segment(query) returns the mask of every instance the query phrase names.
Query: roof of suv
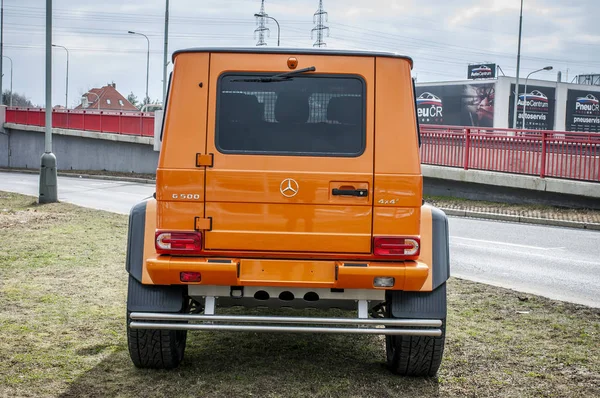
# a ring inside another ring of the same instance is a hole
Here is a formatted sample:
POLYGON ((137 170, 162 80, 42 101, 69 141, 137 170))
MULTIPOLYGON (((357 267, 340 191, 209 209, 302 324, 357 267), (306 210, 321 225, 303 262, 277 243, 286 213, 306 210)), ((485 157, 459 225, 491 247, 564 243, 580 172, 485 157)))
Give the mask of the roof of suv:
POLYGON ((253 53, 276 54, 288 54, 295 55, 299 54, 314 55, 328 55, 351 56, 387 57, 407 59, 410 63, 412 69, 413 61, 411 57, 391 52, 382 52, 359 50, 316 49, 306 48, 283 48, 279 47, 275 48, 257 47, 199 47, 197 48, 191 48, 176 50, 172 56, 173 61, 177 55, 181 53, 209 52, 216 53, 253 53))

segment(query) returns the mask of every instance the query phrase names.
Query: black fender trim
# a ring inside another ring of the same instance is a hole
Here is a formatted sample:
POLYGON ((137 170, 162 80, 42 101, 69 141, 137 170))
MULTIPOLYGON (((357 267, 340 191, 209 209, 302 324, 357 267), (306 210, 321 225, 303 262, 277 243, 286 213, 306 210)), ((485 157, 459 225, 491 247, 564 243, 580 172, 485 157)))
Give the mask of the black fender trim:
POLYGON ((448 219, 443 211, 435 207, 431 206, 432 226, 432 283, 432 290, 436 288, 447 281, 450 276, 449 232, 448 219))
POLYGON ((446 284, 444 283, 430 292, 406 291, 386 291, 386 301, 390 307, 391 313, 394 318, 422 319, 445 319, 447 314, 447 303, 446 284))
POLYGON ((142 201, 131 208, 129 218, 127 245, 126 266, 126 271, 140 283, 142 279, 143 258, 144 248, 145 222, 146 212, 146 201, 142 201))
POLYGON ((181 285, 166 286, 158 285, 145 285, 140 282, 130 275, 129 279, 127 299, 127 310, 130 312, 170 312, 175 313, 180 312, 184 309, 185 297, 187 294, 187 286, 181 285))

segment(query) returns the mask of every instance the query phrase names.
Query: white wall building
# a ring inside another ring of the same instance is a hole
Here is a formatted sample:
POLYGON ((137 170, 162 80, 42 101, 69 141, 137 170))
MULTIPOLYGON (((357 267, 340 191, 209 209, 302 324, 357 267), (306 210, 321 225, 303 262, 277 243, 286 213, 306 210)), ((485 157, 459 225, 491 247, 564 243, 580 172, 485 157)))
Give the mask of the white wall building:
MULTIPOLYGON (((429 124, 507 128, 513 128, 513 107, 515 78, 503 76, 493 79, 416 83, 418 113, 420 124, 429 124)), ((527 93, 525 93, 525 79, 520 79, 519 100, 517 114, 517 127, 522 128, 524 110, 526 117, 526 129, 541 130, 600 132, 600 86, 531 79, 527 79, 527 93)))

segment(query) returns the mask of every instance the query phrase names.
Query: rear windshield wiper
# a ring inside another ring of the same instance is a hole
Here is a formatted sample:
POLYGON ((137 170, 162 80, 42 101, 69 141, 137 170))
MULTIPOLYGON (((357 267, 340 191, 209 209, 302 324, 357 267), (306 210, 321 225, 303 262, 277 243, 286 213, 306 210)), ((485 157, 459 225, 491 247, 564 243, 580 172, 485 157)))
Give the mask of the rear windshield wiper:
POLYGON ((316 71, 316 67, 312 66, 306 68, 274 75, 273 76, 269 76, 253 78, 241 79, 236 79, 230 81, 234 82, 275 82, 284 81, 290 79, 294 76, 308 72, 316 71))

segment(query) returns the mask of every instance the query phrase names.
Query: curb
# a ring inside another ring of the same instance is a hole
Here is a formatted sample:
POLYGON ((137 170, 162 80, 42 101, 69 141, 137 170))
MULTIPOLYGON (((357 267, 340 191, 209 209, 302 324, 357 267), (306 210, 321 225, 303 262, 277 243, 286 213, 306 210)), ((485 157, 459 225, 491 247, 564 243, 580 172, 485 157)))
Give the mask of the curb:
MULTIPOLYGON (((75 178, 85 178, 103 180, 107 180, 129 182, 151 184, 155 184, 157 180, 151 179, 140 178, 132 177, 110 176, 104 175, 82 174, 61 172, 59 171, 56 175, 61 176, 75 178)), ((0 172, 9 172, 20 173, 35 174, 39 174, 39 170, 25 170, 27 169, 20 170, 12 169, 0 168, 0 172)))
POLYGON ((552 226, 567 227, 581 229, 596 230, 600 231, 600 224, 596 223, 589 223, 574 221, 560 220, 510 215, 463 210, 440 208, 446 215, 459 217, 474 218, 521 223, 544 225, 552 226))
POLYGON ((60 172, 56 175, 75 178, 85 178, 103 180, 118 181, 139 183, 150 184, 155 184, 156 180, 152 179, 148 179, 131 177, 109 176, 95 175, 79 174, 67 173, 62 173, 60 172))

